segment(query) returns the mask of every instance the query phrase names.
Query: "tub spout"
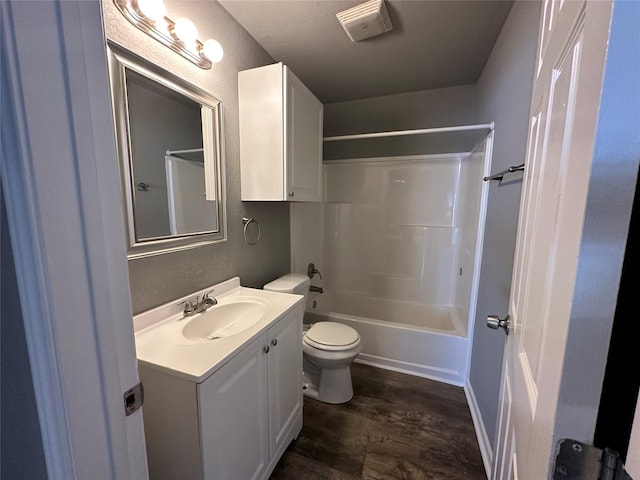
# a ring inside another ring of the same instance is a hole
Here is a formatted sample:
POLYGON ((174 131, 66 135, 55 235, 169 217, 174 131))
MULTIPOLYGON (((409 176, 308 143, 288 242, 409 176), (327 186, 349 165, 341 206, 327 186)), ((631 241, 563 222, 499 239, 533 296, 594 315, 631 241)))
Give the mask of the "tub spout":
POLYGON ((321 287, 313 286, 313 285, 309 287, 310 292, 323 293, 323 288, 321 287))

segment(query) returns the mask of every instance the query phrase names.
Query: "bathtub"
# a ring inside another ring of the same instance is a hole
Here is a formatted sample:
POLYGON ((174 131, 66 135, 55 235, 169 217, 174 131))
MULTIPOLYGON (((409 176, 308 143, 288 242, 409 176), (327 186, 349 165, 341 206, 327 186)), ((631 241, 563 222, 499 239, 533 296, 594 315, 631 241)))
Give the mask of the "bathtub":
POLYGON ((361 337, 362 350, 357 358, 356 362, 420 376, 460 386, 464 385, 466 374, 468 343, 460 317, 460 313, 456 308, 424 305, 417 303, 375 298, 349 294, 326 292, 310 299, 305 314, 305 323, 309 324, 321 321, 334 321, 348 325, 357 330, 361 337))

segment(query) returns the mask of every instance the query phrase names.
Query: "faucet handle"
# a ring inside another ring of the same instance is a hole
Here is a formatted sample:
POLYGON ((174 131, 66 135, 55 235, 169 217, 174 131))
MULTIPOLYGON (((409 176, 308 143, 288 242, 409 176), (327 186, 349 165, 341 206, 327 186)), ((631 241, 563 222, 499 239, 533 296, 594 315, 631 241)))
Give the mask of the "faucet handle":
POLYGON ((314 263, 309 263, 307 271, 307 275, 310 279, 313 278, 314 275, 317 274, 319 275, 320 279, 322 279, 322 276, 319 270, 315 268, 315 267, 314 263))
POLYGON ((210 291, 206 292, 203 296, 203 300, 210 297, 209 296, 209 295, 214 292, 215 292, 215 289, 211 289, 210 291))
MULTIPOLYGON (((178 303, 177 305, 184 305, 184 311, 187 312, 191 311, 195 309, 195 307, 191 300, 192 299, 189 299, 178 303)), ((197 304, 197 300, 196 298, 196 302, 197 304)))

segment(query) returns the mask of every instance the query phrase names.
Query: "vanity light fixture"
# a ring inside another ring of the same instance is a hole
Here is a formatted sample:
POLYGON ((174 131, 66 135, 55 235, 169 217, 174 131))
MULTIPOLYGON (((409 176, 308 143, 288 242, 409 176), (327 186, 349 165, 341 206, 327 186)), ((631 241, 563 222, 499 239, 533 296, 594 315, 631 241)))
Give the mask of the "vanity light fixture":
POLYGON ((213 63, 221 61, 223 57, 223 49, 219 42, 210 38, 203 43, 197 38, 198 34, 197 29, 193 22, 186 18, 179 18, 175 21, 166 16, 166 9, 162 0, 113 0, 119 11, 135 26, 201 68, 210 69, 213 63))

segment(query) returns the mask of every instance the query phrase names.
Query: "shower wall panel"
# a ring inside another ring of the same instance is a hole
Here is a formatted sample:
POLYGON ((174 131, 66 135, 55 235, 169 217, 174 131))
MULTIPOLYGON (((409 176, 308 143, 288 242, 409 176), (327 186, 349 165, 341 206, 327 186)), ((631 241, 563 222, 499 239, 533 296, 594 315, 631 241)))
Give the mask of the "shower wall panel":
POLYGON ((484 141, 467 157, 461 161, 459 191, 457 206, 457 221, 459 225, 459 242, 458 263, 455 274, 455 297, 454 304, 459 311, 459 317, 466 320, 468 318, 471 302, 474 267, 478 245, 478 231, 480 216, 483 183, 482 179, 485 166, 486 141, 484 141))
POLYGON ((456 298, 456 277, 460 247, 460 226, 457 219, 463 217, 459 204, 461 167, 464 156, 425 156, 408 159, 339 161, 325 164, 324 259, 325 288, 333 291, 437 305, 454 305, 456 298))

